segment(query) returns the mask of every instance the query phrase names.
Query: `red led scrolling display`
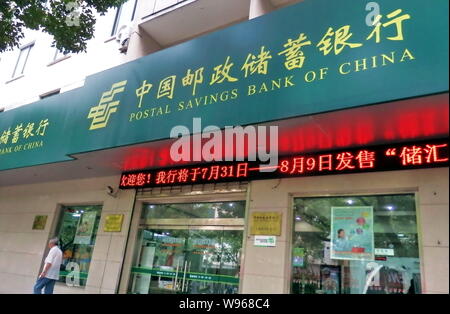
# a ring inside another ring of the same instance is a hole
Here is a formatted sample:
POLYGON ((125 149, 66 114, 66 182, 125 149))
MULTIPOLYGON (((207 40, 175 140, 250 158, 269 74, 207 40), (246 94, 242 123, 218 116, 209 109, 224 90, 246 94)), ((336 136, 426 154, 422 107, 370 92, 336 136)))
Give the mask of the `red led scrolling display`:
POLYGON ((395 145, 370 147, 316 154, 305 154, 280 158, 278 165, 270 167, 254 161, 244 162, 224 162, 183 167, 147 170, 121 174, 120 189, 126 189, 179 185, 212 183, 294 177, 303 176, 325 175, 345 173, 353 173, 394 170, 437 167, 448 166, 449 160, 449 154, 448 141, 431 142, 395 145))
POLYGON ((232 181, 247 180, 249 177, 249 162, 243 162, 241 163, 231 164, 209 165, 193 167, 175 168, 157 170, 145 171, 133 173, 122 174, 120 188, 136 188, 152 186, 151 187, 169 185, 194 184, 198 183, 213 182, 232 181))

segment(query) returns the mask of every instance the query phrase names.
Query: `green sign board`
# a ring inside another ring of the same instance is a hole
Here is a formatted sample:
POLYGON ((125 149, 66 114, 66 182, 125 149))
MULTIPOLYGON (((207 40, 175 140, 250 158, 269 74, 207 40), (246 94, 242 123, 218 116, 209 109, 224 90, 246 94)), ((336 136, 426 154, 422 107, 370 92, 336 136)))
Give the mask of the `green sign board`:
POLYGON ((88 77, 84 87, 0 114, 0 170, 71 160, 70 155, 169 138, 171 129, 177 125, 191 126, 193 117, 201 117, 203 126, 214 125, 220 127, 252 124, 444 92, 448 91, 448 0, 434 0, 432 4, 419 0, 379 0, 380 15, 366 10, 367 0, 305 0, 304 2, 152 54, 134 61, 88 77))
MULTIPOLYGON (((239 278, 231 276, 202 273, 186 272, 186 280, 205 282, 212 282, 225 284, 238 285, 239 283, 239 278)), ((157 269, 140 267, 133 267, 131 271, 134 274, 144 274, 163 277, 172 278, 176 278, 178 274, 174 271, 161 270, 157 269)))

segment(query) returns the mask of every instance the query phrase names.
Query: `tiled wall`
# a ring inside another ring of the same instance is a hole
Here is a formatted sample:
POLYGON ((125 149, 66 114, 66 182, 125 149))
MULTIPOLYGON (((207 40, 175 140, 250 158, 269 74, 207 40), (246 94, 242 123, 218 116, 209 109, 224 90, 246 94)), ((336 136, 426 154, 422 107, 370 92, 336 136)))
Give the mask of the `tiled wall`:
POLYGON ((125 246, 131 212, 134 200, 134 191, 120 191, 116 199, 106 194, 106 186, 116 186, 119 181, 118 176, 108 178, 70 181, 3 188, 0 189, 0 293, 31 293, 44 256, 47 252, 46 245, 49 238, 53 235, 52 230, 57 223, 59 206, 64 204, 75 205, 103 204, 102 213, 88 278, 86 288, 70 288, 62 284, 56 284, 55 293, 114 293, 118 282, 125 246), (105 214, 125 214, 122 231, 118 233, 107 233, 103 231, 105 214), (45 230, 32 230, 33 222, 35 215, 49 215, 45 230))

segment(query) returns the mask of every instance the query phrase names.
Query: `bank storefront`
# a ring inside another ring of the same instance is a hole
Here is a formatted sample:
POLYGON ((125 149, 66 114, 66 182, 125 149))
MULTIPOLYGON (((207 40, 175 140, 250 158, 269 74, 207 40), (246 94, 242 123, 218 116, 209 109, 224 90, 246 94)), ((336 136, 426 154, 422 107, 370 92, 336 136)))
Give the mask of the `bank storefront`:
MULTIPOLYGON (((378 1, 383 11, 372 16, 365 9, 367 2, 310 0, 164 50, 87 78, 84 87, 0 114, 0 128, 0 233, 29 255, 33 265, 25 275, 12 268, 0 274, 5 282, 12 282, 17 292, 26 292, 42 264, 46 240, 58 235, 64 256, 60 282, 55 289, 60 293, 201 294, 272 293, 314 294, 391 294, 448 293, 448 50, 438 48, 448 44, 448 2, 441 0, 429 7, 420 1, 378 1), (244 137, 223 143, 220 131, 236 125, 250 127, 244 137), (261 157, 276 146, 278 158, 273 164, 261 157), (173 146, 190 157, 173 160, 173 146)), ((11 245, 0 247, 4 263, 23 259, 11 245)))
POLYGON ((137 241, 135 247, 135 255, 131 272, 129 292, 143 294, 153 293, 222 294, 238 293, 244 227, 245 201, 231 201, 229 196, 228 201, 200 202, 197 198, 194 203, 177 203, 172 199, 167 199, 163 204, 142 203, 142 219, 139 224, 137 241))

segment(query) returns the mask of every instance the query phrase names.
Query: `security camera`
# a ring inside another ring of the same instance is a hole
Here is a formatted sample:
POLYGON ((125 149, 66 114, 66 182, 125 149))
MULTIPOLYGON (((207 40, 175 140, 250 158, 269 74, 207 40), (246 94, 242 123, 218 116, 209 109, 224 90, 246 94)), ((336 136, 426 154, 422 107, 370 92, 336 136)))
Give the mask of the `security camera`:
POLYGON ((115 197, 113 198, 117 197, 117 195, 118 191, 115 191, 114 188, 110 187, 112 186, 107 186, 106 191, 106 193, 110 196, 115 197))

